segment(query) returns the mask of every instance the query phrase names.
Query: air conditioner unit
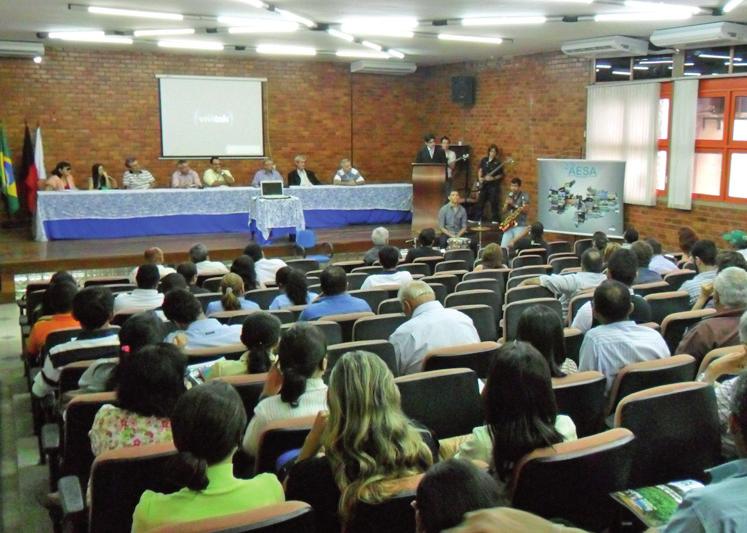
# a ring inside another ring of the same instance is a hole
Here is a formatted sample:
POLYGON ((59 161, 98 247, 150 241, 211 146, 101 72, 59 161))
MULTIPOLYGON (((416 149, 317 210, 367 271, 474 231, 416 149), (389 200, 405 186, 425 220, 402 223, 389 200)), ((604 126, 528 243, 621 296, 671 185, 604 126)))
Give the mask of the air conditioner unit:
POLYGON ((624 57, 646 55, 648 52, 648 41, 622 36, 611 36, 605 37, 566 42, 561 45, 561 50, 565 55, 574 56, 604 58, 624 57))
POLYGON ((0 57, 14 57, 31 58, 44 55, 44 46, 42 43, 13 41, 0 41, 0 57))
POLYGON ((705 46, 728 46, 747 42, 747 26, 738 23, 728 22, 715 22, 711 23, 655 30, 650 37, 651 42, 657 46, 665 47, 690 48, 705 46))
POLYGON ((413 63, 398 61, 359 60, 351 63, 350 70, 353 73, 367 73, 374 74, 397 75, 405 75, 414 73, 417 69, 417 65, 413 63))

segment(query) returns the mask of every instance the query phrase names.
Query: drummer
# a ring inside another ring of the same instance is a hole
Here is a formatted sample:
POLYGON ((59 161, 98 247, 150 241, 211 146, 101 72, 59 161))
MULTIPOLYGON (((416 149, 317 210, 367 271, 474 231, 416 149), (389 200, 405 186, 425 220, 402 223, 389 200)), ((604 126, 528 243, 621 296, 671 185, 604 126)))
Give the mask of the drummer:
POLYGON ((465 209, 460 203, 460 197, 458 191, 451 191, 448 197, 448 203, 439 210, 438 217, 438 221, 439 229, 442 233, 439 239, 439 247, 446 248, 449 239, 456 238, 461 238, 467 230, 467 214, 465 209))

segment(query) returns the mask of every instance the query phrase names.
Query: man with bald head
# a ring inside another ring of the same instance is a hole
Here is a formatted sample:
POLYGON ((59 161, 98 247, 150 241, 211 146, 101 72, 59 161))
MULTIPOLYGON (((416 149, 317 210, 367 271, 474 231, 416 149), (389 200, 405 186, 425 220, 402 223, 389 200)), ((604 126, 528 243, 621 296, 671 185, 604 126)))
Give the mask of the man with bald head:
POLYGON ((398 297, 409 320, 403 324, 388 338, 394 347, 399 374, 402 375, 420 372, 425 356, 434 349, 480 342, 479 335, 470 317, 458 310, 445 308, 436 299, 435 294, 431 287, 423 281, 416 280, 403 285, 398 292, 398 297))
MULTIPOLYGON (((159 274, 159 278, 162 278, 177 271, 175 269, 164 265, 164 254, 161 248, 155 247, 149 247, 144 252, 144 264, 153 264, 158 268, 159 274)), ((131 284, 137 284, 136 278, 139 267, 135 267, 131 272, 129 277, 131 284)))

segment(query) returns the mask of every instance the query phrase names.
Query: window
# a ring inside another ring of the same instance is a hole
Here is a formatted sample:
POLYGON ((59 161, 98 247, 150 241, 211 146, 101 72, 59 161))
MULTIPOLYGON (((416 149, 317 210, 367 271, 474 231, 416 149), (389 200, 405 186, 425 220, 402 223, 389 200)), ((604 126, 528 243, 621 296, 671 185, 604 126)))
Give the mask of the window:
POLYGON ((725 97, 699 97, 696 121, 696 140, 722 140, 724 136, 724 111, 725 97))
POLYGON ((729 186, 728 196, 734 198, 747 199, 747 152, 733 152, 731 155, 730 165, 729 186))
POLYGON ((720 187, 722 164, 722 154, 719 152, 696 152, 694 164, 694 177, 693 192, 695 195, 710 196, 718 196, 720 193, 720 187))
POLYGON ((636 80, 666 78, 671 78, 672 72, 673 59, 671 55, 665 55, 663 56, 649 56, 634 58, 633 67, 633 78, 636 80))
POLYGON ((599 59, 595 61, 596 78, 596 82, 619 81, 631 80, 631 58, 612 58, 610 59, 599 59))
POLYGON ((685 75, 700 76, 705 76, 725 74, 729 73, 730 55, 731 51, 729 47, 722 47, 718 48, 703 49, 688 51, 685 57, 685 75))
POLYGON ((735 141, 747 141, 747 96, 735 96, 735 104, 734 119, 732 131, 732 139, 735 141))

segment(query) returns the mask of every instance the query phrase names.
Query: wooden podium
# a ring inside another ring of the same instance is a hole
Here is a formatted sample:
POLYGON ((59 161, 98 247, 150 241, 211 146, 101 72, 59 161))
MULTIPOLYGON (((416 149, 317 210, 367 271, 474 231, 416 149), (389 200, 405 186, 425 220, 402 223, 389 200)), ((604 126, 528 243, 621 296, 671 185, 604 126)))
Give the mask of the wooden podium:
POLYGON ((412 231, 415 236, 423 229, 428 228, 438 229, 438 211, 445 202, 443 197, 444 185, 446 177, 446 164, 412 163, 413 204, 412 231))

